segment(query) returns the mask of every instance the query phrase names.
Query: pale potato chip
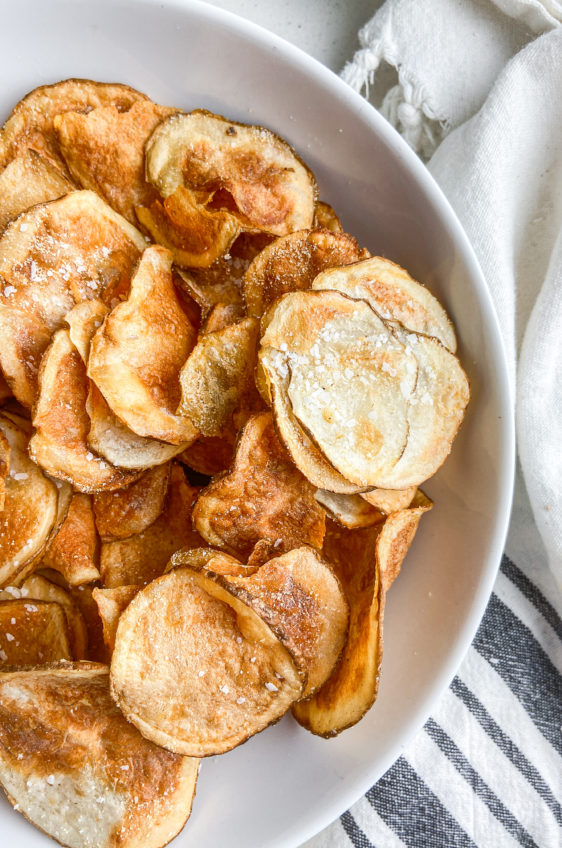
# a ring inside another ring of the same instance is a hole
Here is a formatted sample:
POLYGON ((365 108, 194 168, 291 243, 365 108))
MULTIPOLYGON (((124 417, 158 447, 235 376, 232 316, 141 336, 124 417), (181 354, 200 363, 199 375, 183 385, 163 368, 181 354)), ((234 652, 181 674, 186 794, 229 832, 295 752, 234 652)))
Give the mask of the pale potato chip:
POLYGON ((40 393, 33 421, 36 431, 29 443, 30 457, 55 478, 68 481, 78 490, 86 493, 121 488, 138 477, 138 473, 115 468, 105 460, 91 452, 86 441, 89 429, 89 419, 85 408, 88 386, 85 366, 77 350, 71 342, 68 330, 58 330, 43 358, 39 378, 40 393))
POLYGON ((259 317, 264 314, 272 303, 283 294, 292 291, 309 289, 317 276, 326 269, 336 266, 346 266, 359 260, 362 254, 354 237, 343 233, 336 233, 321 229, 295 232, 278 239, 259 253, 250 265, 244 276, 243 283, 244 300, 249 314, 259 317))
POLYGON ((364 500, 365 495, 347 495, 339 494, 319 489, 315 493, 315 498, 324 508, 329 516, 343 526, 349 529, 358 529, 368 527, 380 523, 384 520, 384 514, 364 500))
POLYGON ((105 320, 92 339, 88 364, 88 375, 97 386, 112 410, 131 430, 141 436, 163 440, 177 445, 196 440, 197 432, 188 420, 175 414, 180 398, 179 373, 195 341, 195 331, 181 307, 174 289, 171 271, 171 255, 163 248, 154 246, 146 249, 132 281, 128 299, 116 307, 105 320))
POLYGON ((26 149, 17 155, 0 174, 0 233, 23 212, 38 204, 57 199, 73 190, 74 186, 53 163, 32 149, 26 149))
POLYGON ((103 628, 103 638, 110 656, 113 652, 115 644, 115 637, 120 616, 142 587, 136 585, 111 588, 94 588, 92 594, 93 599, 97 604, 103 628))
POLYGON ((180 466, 174 465, 171 472, 169 488, 164 509, 160 516, 143 532, 125 539, 101 543, 100 568, 103 585, 107 588, 112 588, 122 585, 145 584, 163 573, 170 558, 175 551, 185 547, 192 548, 204 546, 204 541, 191 525, 191 510, 199 489, 190 487, 180 466))
POLYGON ((417 491, 417 486, 413 486, 406 489, 384 489, 376 488, 366 493, 360 495, 367 503, 384 513, 389 514, 401 509, 408 507, 411 503, 417 491))
POLYGON ((58 572, 70 586, 77 586, 100 579, 100 575, 97 566, 99 555, 99 547, 94 518, 91 496, 74 492, 67 513, 56 534, 49 544, 41 561, 41 568, 48 568, 58 572))
POLYGON ((199 496, 193 510, 193 525, 210 544, 226 549, 242 559, 247 559, 256 543, 262 538, 276 544, 278 555, 307 543, 321 549, 324 534, 325 514, 314 498, 314 489, 294 465, 275 432, 271 414, 267 412, 251 417, 241 433, 232 470, 209 485, 199 496))
POLYGON ((198 773, 198 760, 173 755, 147 741, 126 720, 110 698, 107 667, 99 663, 57 663, 46 668, 30 669, 0 675, 0 708, 4 717, 0 730, 0 782, 13 806, 43 832, 62 844, 80 848, 139 848, 161 848, 180 831, 189 816, 198 773))
POLYGON ((321 227, 329 230, 332 232, 339 233, 343 232, 343 227, 335 211, 331 205, 323 201, 318 201, 315 210, 314 225, 317 227, 321 227))
POLYGON ((33 566, 43 554, 57 519, 58 499, 57 487, 52 480, 48 479, 27 455, 28 436, 5 415, 0 415, 0 431, 9 447, 9 473, 4 480, 4 508, 0 514, 0 586, 7 586, 19 575, 33 566))
POLYGON ((445 310, 428 289, 415 280, 400 266, 382 257, 373 257, 346 268, 333 268, 323 271, 314 281, 312 288, 316 290, 323 289, 337 290, 353 298, 366 300, 383 319, 398 321, 409 330, 438 338, 447 349, 455 353, 457 344, 453 326, 445 310))
POLYGON ((0 331, 3 341, 0 351, 0 365, 15 396, 24 406, 31 407, 37 398, 37 372, 40 360, 55 331, 63 326, 66 315, 76 303, 94 298, 109 304, 128 290, 132 270, 146 244, 140 233, 91 191, 77 191, 53 201, 34 207, 8 226, 0 240, 0 331))
POLYGON ((160 106, 147 99, 135 101, 126 111, 120 110, 114 104, 97 107, 86 113, 69 111, 55 117, 54 124, 61 153, 72 177, 80 187, 95 191, 107 201, 109 205, 132 223, 137 224, 134 209, 136 205, 147 205, 158 196, 156 190, 145 180, 144 149, 146 142, 161 121, 178 110, 160 106))
POLYGON ((281 235, 311 226, 317 197, 316 183, 312 174, 286 142, 265 128, 237 123, 203 110, 197 110, 185 115, 176 115, 162 122, 153 134, 146 147, 147 177, 166 199, 180 186, 214 193, 207 208, 226 209, 236 217, 243 228, 281 235))
POLYGON ((145 471, 139 479, 124 489, 94 495, 93 504, 96 526, 102 540, 122 539, 143 532, 159 517, 163 510, 170 477, 170 463, 145 471))
POLYGON ((203 572, 184 567, 175 569, 155 580, 138 593, 120 617, 111 664, 111 693, 124 716, 148 738, 167 749, 192 756, 207 756, 225 752, 279 719, 302 692, 303 678, 289 653, 261 617, 203 572))
POLYGON ((232 421, 233 414, 254 388, 253 377, 256 359, 256 348, 259 331, 257 319, 249 317, 214 332, 203 333, 188 358, 180 373, 181 397, 178 413, 191 421, 195 429, 205 436, 219 436, 232 421))
POLYGON ((80 660, 85 658, 87 654, 87 632, 85 623, 81 613, 70 595, 65 589, 37 574, 33 574, 25 580, 21 587, 22 596, 30 603, 36 600, 57 603, 61 608, 66 619, 71 657, 75 660, 80 660))
POLYGON ((23 599, 0 600, 0 669, 11 667, 40 665, 62 659, 71 661, 72 657, 69 642, 67 620, 59 603, 23 599))
POLYGON ((433 507, 433 502, 418 488, 409 508, 401 509, 389 515, 382 527, 376 543, 376 554, 379 565, 381 578, 384 591, 387 592, 399 573, 404 558, 412 542, 416 532, 422 515, 433 507))

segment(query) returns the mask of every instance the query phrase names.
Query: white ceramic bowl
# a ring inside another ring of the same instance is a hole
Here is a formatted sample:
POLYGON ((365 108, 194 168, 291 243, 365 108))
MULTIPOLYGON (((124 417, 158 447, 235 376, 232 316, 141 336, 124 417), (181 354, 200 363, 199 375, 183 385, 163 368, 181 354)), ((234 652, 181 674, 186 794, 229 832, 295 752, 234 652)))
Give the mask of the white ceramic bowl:
MULTIPOLYGON (((278 848, 298 845, 343 812, 388 769, 424 722, 458 666, 473 637, 491 590, 503 546, 511 499, 513 467, 513 428, 503 352, 490 299, 471 249, 449 205, 417 158, 377 113, 328 70, 292 46, 252 24, 200 2, 120 0, 21 0, 3 4, 0 113, 6 116, 17 100, 33 87, 72 76, 129 83, 163 103, 185 108, 204 107, 238 120, 265 124, 289 140, 317 174, 321 197, 334 205, 346 228, 360 243, 401 263, 436 293, 455 320, 460 341, 460 356, 471 381, 473 397, 466 420, 448 461, 426 488, 437 505, 423 522, 401 576, 388 596, 382 680, 377 704, 359 724, 330 742, 311 736, 289 717, 231 753, 203 762, 192 819, 173 845, 203 848, 278 848)), ((27 848, 49 844, 49 840, 31 827, 2 800, 0 810, 4 844, 27 848)))

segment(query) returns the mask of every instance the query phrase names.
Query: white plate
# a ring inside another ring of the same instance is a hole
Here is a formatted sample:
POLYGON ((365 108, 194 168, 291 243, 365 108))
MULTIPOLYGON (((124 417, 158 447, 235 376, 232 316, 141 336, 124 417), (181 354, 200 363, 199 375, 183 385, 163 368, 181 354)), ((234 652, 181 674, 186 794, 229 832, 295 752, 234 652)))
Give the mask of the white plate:
MULTIPOLYGON (((470 246, 448 204, 420 162, 377 113, 329 71, 303 53, 260 28, 213 7, 198 2, 141 2, 133 0, 21 0, 3 4, 0 113, 6 115, 18 99, 35 86, 72 76, 129 83, 163 103, 185 108, 204 107, 238 120, 263 123, 287 138, 317 174, 322 198, 333 204, 347 228, 362 244, 401 263, 438 295, 455 320, 460 340, 460 357, 470 377, 473 396, 468 416, 446 465, 425 488, 437 504, 423 522, 402 574, 389 595, 385 625, 385 653, 379 700, 364 720, 331 742, 315 738, 287 718, 231 753, 203 762, 192 818, 173 846, 252 848, 297 846, 343 812, 388 769, 424 722, 458 666, 473 637, 490 593, 502 550, 511 500, 513 468, 513 426, 503 353, 491 301, 470 246)), ((49 840, 31 827, 2 800, 0 811, 4 844, 21 848, 49 845, 49 840)))

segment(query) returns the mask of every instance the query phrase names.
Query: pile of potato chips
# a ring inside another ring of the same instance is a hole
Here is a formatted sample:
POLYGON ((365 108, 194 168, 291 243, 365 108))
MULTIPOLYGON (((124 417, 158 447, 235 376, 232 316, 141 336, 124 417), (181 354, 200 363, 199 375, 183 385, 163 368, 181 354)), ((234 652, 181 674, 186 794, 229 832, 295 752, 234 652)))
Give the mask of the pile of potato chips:
POLYGON ((0 710, 0 780, 15 807, 62 844, 112 846, 161 846, 175 836, 190 814, 199 758, 228 751, 291 711, 298 723, 327 738, 355 724, 375 701, 380 670, 385 599, 430 500, 418 489, 445 461, 469 400, 469 383, 458 360, 453 325, 433 295, 399 266, 360 247, 318 195, 315 177, 286 142, 265 128, 240 124, 199 109, 190 113, 161 106, 125 85, 70 80, 35 90, 16 106, 0 134, 0 710))

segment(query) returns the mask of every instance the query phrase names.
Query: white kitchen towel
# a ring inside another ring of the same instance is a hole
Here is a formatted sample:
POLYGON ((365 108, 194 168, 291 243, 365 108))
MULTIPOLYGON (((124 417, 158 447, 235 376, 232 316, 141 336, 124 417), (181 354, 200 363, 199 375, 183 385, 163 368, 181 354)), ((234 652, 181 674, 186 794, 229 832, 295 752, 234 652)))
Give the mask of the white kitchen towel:
POLYGON ((558 848, 562 843, 562 605, 559 592, 562 570, 562 6, 553 0, 388 0, 359 34, 362 47, 341 74, 355 89, 363 91, 420 154, 450 200, 473 245, 493 297, 508 357, 516 413, 519 461, 513 514, 504 557, 492 597, 477 635, 457 675, 432 718, 394 766, 346 815, 306 845, 310 848, 371 848, 434 848, 527 846, 558 848))

